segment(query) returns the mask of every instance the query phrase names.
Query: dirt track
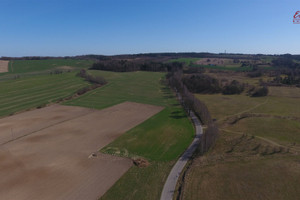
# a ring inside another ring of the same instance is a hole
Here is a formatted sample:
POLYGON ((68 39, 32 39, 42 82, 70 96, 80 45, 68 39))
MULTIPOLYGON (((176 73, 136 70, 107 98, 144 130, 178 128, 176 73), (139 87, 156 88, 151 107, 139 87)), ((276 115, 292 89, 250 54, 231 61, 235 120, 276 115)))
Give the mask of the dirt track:
POLYGON ((0 119, 1 133, 2 139, 0 149, 0 199, 12 199, 16 200, 27 199, 57 199, 76 199, 80 200, 85 199, 96 199, 104 194, 130 167, 132 163, 129 159, 121 158, 97 153, 97 157, 90 157, 90 155, 106 145, 125 132, 147 119, 161 110, 163 108, 155 106, 126 102, 100 111, 94 111, 90 109, 57 105, 37 110, 27 112, 6 118, 0 119), (11 140, 13 134, 16 139, 11 140))
POLYGON ((6 61, 0 60, 0 73, 7 72, 8 72, 8 65, 9 61, 6 61))

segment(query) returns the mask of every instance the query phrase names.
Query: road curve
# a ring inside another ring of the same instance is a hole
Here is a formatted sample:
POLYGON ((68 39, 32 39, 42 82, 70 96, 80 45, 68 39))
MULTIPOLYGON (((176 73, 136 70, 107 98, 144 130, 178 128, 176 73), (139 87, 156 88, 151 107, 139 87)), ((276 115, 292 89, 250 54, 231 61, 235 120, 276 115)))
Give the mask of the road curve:
POLYGON ((160 200, 172 200, 177 182, 180 175, 182 171, 188 160, 189 160, 196 149, 200 142, 200 139, 203 132, 201 124, 199 120, 193 112, 191 110, 190 116, 194 124, 196 130, 196 134, 194 139, 190 146, 188 148, 179 159, 173 167, 169 175, 163 188, 160 200))

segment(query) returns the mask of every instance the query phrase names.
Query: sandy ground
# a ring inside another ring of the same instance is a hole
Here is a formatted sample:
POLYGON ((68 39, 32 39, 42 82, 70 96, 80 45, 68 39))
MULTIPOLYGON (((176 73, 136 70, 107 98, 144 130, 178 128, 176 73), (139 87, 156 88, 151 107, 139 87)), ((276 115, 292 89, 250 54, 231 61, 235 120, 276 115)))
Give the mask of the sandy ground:
POLYGON ((27 112, 6 118, 0 119, 1 131, 1 136, 5 135, 0 148, 0 199, 7 199, 22 200, 28 199, 32 200, 39 199, 52 200, 54 199, 59 200, 63 199, 82 200, 97 199, 105 193, 132 165, 131 160, 98 153, 96 157, 89 157, 92 153, 96 152, 103 147, 128 130, 139 124, 160 111, 163 108, 155 106, 127 102, 99 111, 83 108, 56 105, 41 109, 27 112), (12 132, 17 139, 11 140, 13 136, 9 139, 12 132))
POLYGON ((8 65, 9 61, 0 60, 0 73, 7 72, 8 72, 8 65))

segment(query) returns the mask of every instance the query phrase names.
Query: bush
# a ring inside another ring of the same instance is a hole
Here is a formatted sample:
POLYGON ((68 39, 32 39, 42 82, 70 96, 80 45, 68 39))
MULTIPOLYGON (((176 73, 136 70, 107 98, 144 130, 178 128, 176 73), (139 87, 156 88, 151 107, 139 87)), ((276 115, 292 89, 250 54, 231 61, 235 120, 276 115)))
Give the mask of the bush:
POLYGON ((86 80, 90 82, 90 83, 103 85, 107 83, 107 82, 103 77, 99 76, 97 76, 87 75, 86 78, 86 80))
POLYGON ((199 74, 197 75, 193 75, 185 76, 183 79, 183 83, 188 89, 190 91, 194 93, 218 93, 222 91, 220 84, 218 80, 208 75, 203 74, 199 74))
POLYGON ((234 79, 231 83, 225 86, 224 87, 222 91, 222 93, 226 95, 239 94, 243 92, 244 90, 244 85, 235 80, 234 79))
POLYGON ((94 76, 87 74, 86 70, 85 69, 81 69, 79 73, 76 75, 83 78, 87 81, 93 84, 98 84, 103 85, 107 83, 107 82, 103 77, 99 76, 94 76))
POLYGON ((267 96, 269 91, 268 92, 268 88, 266 86, 262 86, 264 87, 261 87, 257 89, 252 93, 251 97, 258 97, 267 96))
POLYGON ((250 72, 246 75, 249 77, 252 78, 259 77, 260 77, 264 74, 260 71, 255 71, 254 72, 250 72))
POLYGON ((86 77, 87 73, 85 69, 81 69, 79 73, 78 72, 77 76, 84 78, 86 77))
POLYGON ((89 91, 90 91, 90 87, 88 86, 85 87, 80 89, 77 91, 78 96, 79 95, 81 95, 89 91))
POLYGON ((84 94, 89 91, 94 89, 100 86, 101 85, 90 85, 92 86, 87 86, 78 90, 77 89, 77 93, 76 91, 77 95, 81 95, 84 94))

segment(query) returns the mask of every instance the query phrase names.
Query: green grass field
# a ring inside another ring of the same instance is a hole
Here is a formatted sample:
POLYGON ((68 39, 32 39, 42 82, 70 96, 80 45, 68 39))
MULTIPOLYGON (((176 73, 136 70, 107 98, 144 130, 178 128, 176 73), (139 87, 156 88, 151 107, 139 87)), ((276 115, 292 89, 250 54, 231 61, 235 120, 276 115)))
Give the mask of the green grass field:
POLYGON ((89 71, 91 74, 103 76, 108 82, 105 86, 96 90, 73 101, 66 103, 69 105, 78 105, 88 107, 92 107, 100 109, 112 106, 120 103, 126 101, 130 101, 155 105, 164 106, 168 104, 171 100, 174 104, 176 102, 168 89, 160 84, 160 80, 163 78, 164 74, 162 73, 139 72, 119 73, 115 73, 104 71, 89 71))
POLYGON ((15 73, 13 74, 32 72, 43 71, 47 70, 60 69, 60 67, 66 66, 70 67, 79 68, 86 68, 90 67, 93 63, 93 61, 89 60, 85 60, 65 59, 51 59, 47 60, 20 60, 10 61, 9 66, 9 73, 15 73))
POLYGON ((132 167, 101 199, 117 199, 121 196, 127 199, 141 199, 141 193, 145 199, 158 199, 167 175, 171 167, 174 162, 188 146, 192 141, 194 134, 193 126, 187 118, 185 113, 168 87, 161 84, 160 81, 164 79, 164 73, 150 72, 141 72, 119 73, 100 71, 89 71, 91 74, 104 76, 108 81, 108 84, 91 92, 71 101, 64 103, 67 105, 72 105, 97 108, 98 109, 104 108, 127 101, 156 105, 166 107, 162 111, 143 123, 130 130, 102 149, 102 152, 120 156, 134 157, 136 156, 143 157, 151 162, 149 167, 145 168, 132 167))
POLYGON ((179 62, 183 63, 187 65, 191 65, 198 60, 202 59, 200 58, 179 58, 175 59, 172 59, 167 62, 179 62))
POLYGON ((128 152, 130 156, 141 156, 150 160, 165 161, 170 161, 177 158, 189 144, 193 138, 193 128, 184 111, 177 102, 169 88, 160 83, 164 76, 164 73, 148 72, 141 72, 119 73, 99 71, 90 71, 95 75, 100 75, 104 77, 108 80, 108 84, 76 99, 65 103, 67 105, 74 105, 101 109, 127 101, 156 105, 165 107, 163 111, 152 117, 148 120, 121 136, 101 151, 113 154, 120 151, 120 155, 126 156, 121 152, 128 152))
MULTIPOLYGON (((148 199, 157 199, 160 195, 166 177, 175 161, 187 147, 193 139, 194 133, 192 124, 168 87, 159 82, 164 79, 164 73, 144 72, 118 73, 99 71, 88 71, 94 75, 101 75, 108 81, 107 85, 89 92, 77 98, 63 103, 66 105, 73 105, 101 109, 127 101, 163 106, 164 110, 149 119, 126 133, 103 149, 102 152, 113 154, 120 156, 136 156, 143 157, 149 161, 150 165, 145 168, 132 167, 105 195, 102 199, 115 199, 120 195, 128 197, 128 199, 139 199, 142 193, 148 199), (130 153, 128 154, 117 154, 119 149, 130 153)), ((50 71, 66 66, 77 69, 89 67, 92 63, 91 61, 70 60, 59 60, 13 61, 9 63, 9 72, 1 75, 0 96, 0 116, 6 116, 11 114, 45 105, 73 95, 79 89, 90 84, 77 76, 75 72, 50 75, 50 71), (21 73, 21 76, 14 76, 21 73)))
POLYGON ((47 104, 72 95, 79 89, 90 84, 81 78, 75 76, 75 73, 62 73, 64 74, 52 75, 44 75, 27 78, 23 78, 1 82, 0 87, 0 116, 6 116, 11 114, 17 112, 32 108, 45 104, 47 104))
POLYGON ((133 167, 129 169, 129 171, 120 179, 116 183, 112 188, 101 197, 101 200, 115 200, 122 199, 139 200, 144 199, 146 200, 151 199, 156 200, 160 199, 161 192, 164 185, 166 179, 171 169, 175 162, 173 160, 168 162, 152 162, 148 167, 144 168, 133 167))

